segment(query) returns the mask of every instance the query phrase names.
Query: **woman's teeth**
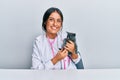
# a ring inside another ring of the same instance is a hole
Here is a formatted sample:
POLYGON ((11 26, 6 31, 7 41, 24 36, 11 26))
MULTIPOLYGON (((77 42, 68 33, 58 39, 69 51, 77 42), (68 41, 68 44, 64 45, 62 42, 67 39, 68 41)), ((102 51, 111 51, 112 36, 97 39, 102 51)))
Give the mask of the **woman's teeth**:
POLYGON ((56 27, 52 27, 52 29, 58 29, 56 27))

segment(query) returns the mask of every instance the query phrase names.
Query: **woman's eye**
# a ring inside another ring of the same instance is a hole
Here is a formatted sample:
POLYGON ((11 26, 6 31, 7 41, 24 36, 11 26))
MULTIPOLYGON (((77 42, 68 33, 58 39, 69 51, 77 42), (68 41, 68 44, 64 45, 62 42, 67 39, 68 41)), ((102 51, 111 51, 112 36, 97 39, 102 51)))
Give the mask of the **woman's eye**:
POLYGON ((56 21, 61 23, 63 21, 60 20, 58 20, 56 21))
POLYGON ((60 19, 56 19, 56 20, 53 18, 49 18, 48 21, 53 22, 61 23, 63 21, 60 19))
POLYGON ((48 19, 51 21, 53 21, 53 19, 48 19))

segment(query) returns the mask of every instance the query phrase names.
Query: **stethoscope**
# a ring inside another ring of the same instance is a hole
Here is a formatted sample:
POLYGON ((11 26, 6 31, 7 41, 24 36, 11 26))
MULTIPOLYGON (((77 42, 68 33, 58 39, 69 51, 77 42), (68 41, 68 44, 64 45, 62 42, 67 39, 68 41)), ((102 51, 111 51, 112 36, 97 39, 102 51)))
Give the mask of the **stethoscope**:
MULTIPOLYGON (((58 34, 57 36, 54 40, 53 38, 53 42, 52 40, 51 42, 49 37, 47 37, 48 42, 50 45, 52 51, 52 55, 54 58, 55 54, 53 44, 54 44, 56 39, 57 39, 57 46, 58 44, 58 34)), ((67 66, 67 62, 70 63, 70 58, 68 56, 64 59, 63 60, 63 68, 62 67, 62 65, 61 66, 62 69, 64 69, 66 69, 67 66)), ((61 40, 63 41, 62 38, 61 40)), ((62 61, 61 63, 62 64, 62 61)))

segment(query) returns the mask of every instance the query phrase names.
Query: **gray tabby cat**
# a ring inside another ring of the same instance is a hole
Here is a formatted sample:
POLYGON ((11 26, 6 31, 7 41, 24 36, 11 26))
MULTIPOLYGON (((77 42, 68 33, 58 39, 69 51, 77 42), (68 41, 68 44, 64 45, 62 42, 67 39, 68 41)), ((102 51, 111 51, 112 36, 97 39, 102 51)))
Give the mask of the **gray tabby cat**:
MULTIPOLYGON (((75 33, 67 32, 67 39, 66 37, 63 41, 63 48, 65 46, 68 41, 68 44, 70 39, 73 43, 74 41, 75 47, 75 51, 77 54, 77 49, 76 38, 76 34, 75 33)), ((72 54, 70 53, 72 52, 68 52, 68 55, 72 54)))
MULTIPOLYGON (((67 39, 66 37, 63 41, 63 48, 65 46, 67 42, 69 42, 70 39, 73 43, 74 41, 75 47, 75 51, 77 55, 77 53, 80 54, 78 50, 78 49, 76 41, 76 34, 75 33, 67 32, 67 39)), ((80 61, 76 64, 75 64, 78 70, 79 69, 84 69, 83 63, 81 58, 80 61)), ((73 64, 74 62, 72 59, 70 55, 71 55, 71 52, 68 52, 68 57, 72 60, 73 64)))

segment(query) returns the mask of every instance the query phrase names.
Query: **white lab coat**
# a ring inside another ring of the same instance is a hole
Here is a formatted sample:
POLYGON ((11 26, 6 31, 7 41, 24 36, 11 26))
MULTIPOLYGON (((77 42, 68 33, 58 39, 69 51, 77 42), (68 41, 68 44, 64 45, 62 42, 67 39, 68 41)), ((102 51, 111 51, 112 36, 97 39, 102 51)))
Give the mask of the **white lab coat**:
MULTIPOLYGON (((51 47, 46 36, 46 34, 43 34, 39 36, 35 39, 35 42, 33 47, 32 62, 32 67, 30 68, 35 69, 47 70, 51 70, 58 69, 56 70, 63 69, 76 69, 76 68, 75 64, 79 62, 81 57, 80 56, 78 53, 78 58, 73 60, 73 61, 68 57, 66 57, 62 60, 58 62, 54 65, 53 64, 51 61, 51 60, 53 57, 51 47)), ((54 52, 56 55, 59 49, 60 48, 61 48, 63 43, 64 37, 65 39, 67 35, 68 34, 64 33, 65 34, 59 33, 55 40, 54 44, 53 45, 54 52)))

